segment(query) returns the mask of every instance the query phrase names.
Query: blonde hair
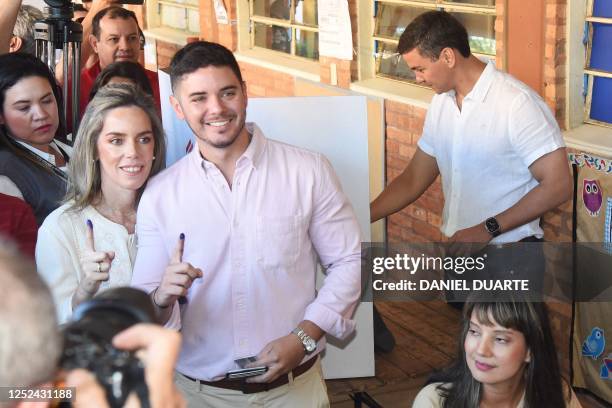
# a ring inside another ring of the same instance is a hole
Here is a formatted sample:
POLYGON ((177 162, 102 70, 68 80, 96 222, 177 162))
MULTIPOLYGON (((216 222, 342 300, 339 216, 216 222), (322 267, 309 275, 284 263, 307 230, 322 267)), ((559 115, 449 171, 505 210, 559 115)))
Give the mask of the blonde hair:
MULTIPOLYGON (((73 154, 68 166, 69 170, 69 188, 64 202, 73 201, 72 209, 79 210, 91 205, 101 192, 101 173, 97 149, 97 141, 102 130, 107 113, 116 108, 133 106, 142 109, 150 119, 152 127, 154 142, 154 159, 149 178, 163 170, 165 165, 166 144, 162 126, 152 98, 137 87, 130 84, 110 84, 101 88, 96 95, 88 105, 79 128, 73 154)), ((136 205, 145 188, 146 182, 138 191, 136 205)))

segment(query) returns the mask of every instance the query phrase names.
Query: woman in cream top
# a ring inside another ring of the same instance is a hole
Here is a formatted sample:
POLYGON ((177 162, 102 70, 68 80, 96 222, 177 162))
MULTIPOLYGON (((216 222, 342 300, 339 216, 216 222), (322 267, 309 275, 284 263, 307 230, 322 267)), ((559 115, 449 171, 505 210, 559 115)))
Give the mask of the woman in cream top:
POLYGON ((36 248, 37 269, 50 286, 57 307, 60 324, 66 322, 70 317, 74 308, 100 291, 112 287, 129 285, 131 278, 136 249, 135 225, 137 204, 148 179, 165 167, 165 142, 162 128, 151 98, 134 86, 123 84, 103 87, 88 106, 79 129, 72 159, 69 165, 70 184, 65 204, 51 213, 40 228, 36 248))

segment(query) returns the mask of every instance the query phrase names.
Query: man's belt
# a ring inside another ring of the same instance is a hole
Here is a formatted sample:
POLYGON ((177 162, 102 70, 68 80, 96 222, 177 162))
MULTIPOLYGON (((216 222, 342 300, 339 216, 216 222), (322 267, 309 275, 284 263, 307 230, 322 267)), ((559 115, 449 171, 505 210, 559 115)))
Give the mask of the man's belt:
MULTIPOLYGON (((181 374, 186 378, 200 384, 220 388, 241 391, 245 394, 249 394, 272 390, 289 383, 289 374, 282 375, 270 383, 247 383, 245 379, 237 380, 231 380, 225 379, 211 382, 197 379, 181 374)), ((294 379, 312 368, 319 357, 316 356, 295 368, 291 372, 292 376, 294 379)))

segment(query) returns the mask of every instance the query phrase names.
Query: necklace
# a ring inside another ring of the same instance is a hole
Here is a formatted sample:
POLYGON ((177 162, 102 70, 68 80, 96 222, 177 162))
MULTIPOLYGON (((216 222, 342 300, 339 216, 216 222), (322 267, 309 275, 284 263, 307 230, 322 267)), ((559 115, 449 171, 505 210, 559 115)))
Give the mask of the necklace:
POLYGON ((93 206, 102 216, 115 223, 123 226, 127 229, 129 233, 133 233, 135 228, 136 220, 136 210, 132 209, 128 212, 124 213, 124 212, 118 209, 114 209, 101 201, 104 201, 102 200, 96 204, 93 204, 93 206))

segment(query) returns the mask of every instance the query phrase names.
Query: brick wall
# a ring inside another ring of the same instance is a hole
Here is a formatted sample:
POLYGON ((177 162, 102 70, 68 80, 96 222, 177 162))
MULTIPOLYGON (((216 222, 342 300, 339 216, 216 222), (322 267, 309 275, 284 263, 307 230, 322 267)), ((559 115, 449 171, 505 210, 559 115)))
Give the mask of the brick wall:
POLYGON ((282 73, 246 63, 240 63, 240 66, 243 78, 247 85, 247 92, 249 97, 282 97, 294 95, 294 77, 290 75, 282 73))
POLYGON ((494 29, 495 29, 496 47, 496 66, 499 70, 504 68, 504 57, 506 48, 504 39, 505 27, 505 1, 496 1, 496 17, 494 29))
POLYGON ((544 67, 544 98, 547 103, 554 113, 558 123, 562 130, 565 126, 566 92, 566 63, 567 59, 566 50, 566 26, 567 18, 566 14, 567 6, 567 0, 546 0, 545 17, 545 44, 544 67))
MULTIPOLYGON (((426 113, 425 109, 386 100, 385 105, 386 145, 386 170, 387 182, 392 181, 406 167, 416 150, 417 142, 421 134, 426 113)), ((443 237, 439 230, 444 202, 439 178, 420 199, 400 212, 389 217, 387 225, 387 231, 389 242, 405 241, 410 242, 428 242, 442 241, 443 237)))
POLYGON ((182 47, 179 45, 162 41, 157 39, 156 44, 157 60, 158 68, 161 69, 168 67, 172 58, 177 51, 182 47))

